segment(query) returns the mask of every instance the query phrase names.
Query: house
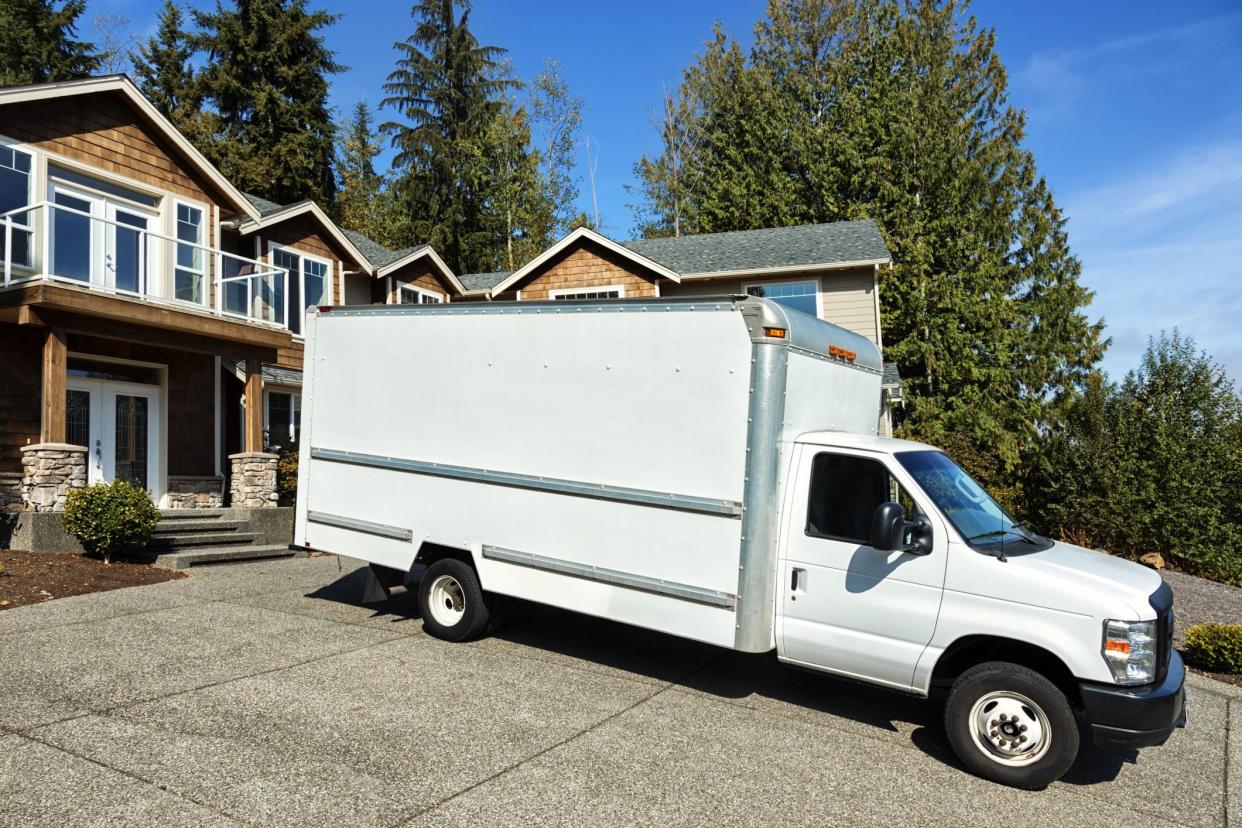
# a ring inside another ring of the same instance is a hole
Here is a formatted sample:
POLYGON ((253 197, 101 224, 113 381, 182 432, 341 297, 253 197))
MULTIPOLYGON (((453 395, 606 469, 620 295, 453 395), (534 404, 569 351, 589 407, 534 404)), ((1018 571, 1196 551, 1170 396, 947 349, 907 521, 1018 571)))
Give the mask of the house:
POLYGON ((301 326, 306 308, 327 304, 422 303, 752 293, 819 315, 881 343, 877 279, 890 257, 874 224, 865 221, 618 243, 586 228, 575 230, 516 272, 457 275, 428 244, 394 251, 337 224, 311 200, 283 206, 239 191, 122 75, 76 81, 0 89, 0 511, 53 518, 73 486, 121 477, 138 482, 165 508, 217 507, 266 508, 276 505, 275 458, 270 449, 297 439, 303 348, 301 326))

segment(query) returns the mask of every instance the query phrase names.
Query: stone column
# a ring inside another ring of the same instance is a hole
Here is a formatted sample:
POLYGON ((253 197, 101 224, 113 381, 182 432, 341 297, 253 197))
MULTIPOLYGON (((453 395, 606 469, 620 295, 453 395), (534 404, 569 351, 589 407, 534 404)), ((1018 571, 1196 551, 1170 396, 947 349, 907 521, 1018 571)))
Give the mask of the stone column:
POLYGON ((231 507, 257 508, 277 507, 278 503, 277 478, 277 466, 278 458, 276 454, 261 452, 243 452, 229 456, 231 469, 230 480, 231 507))
POLYGON ((69 493, 72 489, 85 487, 87 480, 87 447, 61 443, 40 443, 22 447, 23 476, 22 481, 22 495, 23 507, 26 511, 43 512, 60 511, 64 509, 69 493))

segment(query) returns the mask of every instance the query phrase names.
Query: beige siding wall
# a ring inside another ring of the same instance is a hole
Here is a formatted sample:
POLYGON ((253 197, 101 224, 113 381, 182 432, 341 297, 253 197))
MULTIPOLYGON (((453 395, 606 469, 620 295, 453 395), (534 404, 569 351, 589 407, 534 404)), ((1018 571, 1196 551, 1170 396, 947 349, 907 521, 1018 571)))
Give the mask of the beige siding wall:
POLYGON ((868 338, 878 345, 879 341, 876 319, 876 297, 873 267, 867 267, 819 274, 785 274, 778 276, 707 280, 701 279, 688 280, 678 284, 666 281, 661 283, 661 296, 698 296, 740 294, 745 292, 745 285, 757 282, 778 282, 817 279, 819 283, 821 315, 824 319, 868 338))

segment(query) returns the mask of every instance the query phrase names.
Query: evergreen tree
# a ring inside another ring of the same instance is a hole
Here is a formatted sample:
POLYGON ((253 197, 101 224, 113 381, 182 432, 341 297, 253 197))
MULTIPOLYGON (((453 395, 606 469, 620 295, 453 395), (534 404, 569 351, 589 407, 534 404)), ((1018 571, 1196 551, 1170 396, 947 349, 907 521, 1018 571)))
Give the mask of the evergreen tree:
POLYGON ((1206 354, 1197 352, 1193 341, 1175 332, 1151 340, 1139 366, 1116 385, 1095 374, 1087 381, 1087 390, 1070 407, 1067 427, 1045 437, 1038 467, 1028 488, 1029 510, 1043 521, 1042 529, 1083 544, 1135 557, 1152 550, 1170 558, 1180 566, 1242 587, 1242 401, 1224 369, 1206 354))
POLYGON ((470 4, 456 0, 421 0, 411 9, 416 29, 406 41, 394 44, 402 56, 385 84, 383 106, 393 108, 401 120, 382 125, 397 152, 394 161, 397 189, 402 209, 410 218, 403 232, 405 244, 430 243, 457 273, 482 270, 495 259, 500 246, 493 224, 489 229, 487 174, 489 146, 493 148, 497 120, 505 106, 503 94, 518 85, 498 62, 505 51, 498 47, 480 45, 469 27, 470 4))
POLYGON ((688 122, 674 133, 693 136, 695 180, 678 201, 668 198, 667 173, 679 148, 666 137, 663 155, 639 163, 654 233, 667 233, 676 224, 701 232, 865 218, 877 220, 895 260, 892 268, 882 271, 880 292, 886 357, 898 362, 911 402, 899 413, 901 432, 958 449, 978 476, 1017 497, 1017 468, 1040 434, 1062 422, 1068 404, 1103 351, 1102 329, 1082 314, 1092 295, 1078 281, 1080 265, 1069 250, 1062 216, 1029 151, 1022 147, 1026 117, 1007 103, 1005 70, 994 50, 994 33, 980 29, 958 0, 866 0, 846 4, 821 0, 771 0, 749 56, 719 32, 686 73, 676 108, 688 122))
POLYGON ((557 60, 545 59, 543 70, 535 77, 531 92, 531 119, 541 132, 542 180, 545 201, 554 218, 553 236, 560 237, 566 233, 575 214, 579 194, 575 172, 584 103, 583 98, 572 96, 568 84, 561 76, 561 68, 557 60))
POLYGON ((350 121, 342 131, 336 164, 339 179, 334 211, 341 226, 360 232, 379 243, 394 247, 398 246, 399 227, 395 201, 385 178, 375 171, 374 160, 381 151, 373 126, 372 113, 364 100, 355 105, 350 121))
POLYGON ((149 101, 184 133, 193 139, 201 139, 201 125, 199 115, 202 103, 191 64, 195 52, 194 35, 183 28, 184 18, 180 7, 175 0, 166 0, 158 16, 158 30, 132 54, 133 72, 140 88, 149 101))
POLYGON ((66 0, 58 9, 54 0, 5 0, 0 5, 0 87, 61 81, 84 77, 98 71, 107 55, 99 53, 91 42, 75 40, 78 19, 85 9, 85 0, 66 0))
POLYGON ((328 105, 328 76, 344 70, 318 32, 338 20, 338 16, 308 9, 306 0, 236 0, 236 6, 228 9, 218 0, 214 12, 194 11, 195 21, 202 32, 197 43, 209 58, 200 76, 201 92, 214 113, 207 153, 226 176, 244 190, 283 204, 309 198, 330 205, 336 187, 332 165, 335 133, 328 105))

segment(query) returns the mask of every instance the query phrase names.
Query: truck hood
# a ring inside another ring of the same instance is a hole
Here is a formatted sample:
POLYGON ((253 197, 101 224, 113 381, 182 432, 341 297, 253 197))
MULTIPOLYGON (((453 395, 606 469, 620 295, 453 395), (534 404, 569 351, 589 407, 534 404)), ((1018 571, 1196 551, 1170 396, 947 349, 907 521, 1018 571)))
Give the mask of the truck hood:
MULTIPOLYGON (((1078 546, 1056 542, 1047 550, 1023 553, 1023 544, 1006 545, 1005 577, 996 577, 998 570, 991 570, 990 591, 995 597, 998 591, 1010 600, 1036 604, 1058 610, 1108 618, 1121 618, 1127 609, 1134 620, 1154 617, 1148 598, 1162 585, 1159 573, 1130 561, 1078 546)), ((978 555, 982 553, 970 550, 971 554, 978 555)))

